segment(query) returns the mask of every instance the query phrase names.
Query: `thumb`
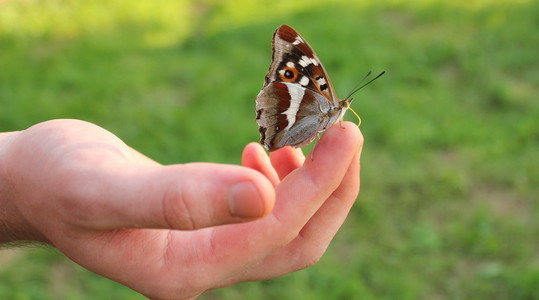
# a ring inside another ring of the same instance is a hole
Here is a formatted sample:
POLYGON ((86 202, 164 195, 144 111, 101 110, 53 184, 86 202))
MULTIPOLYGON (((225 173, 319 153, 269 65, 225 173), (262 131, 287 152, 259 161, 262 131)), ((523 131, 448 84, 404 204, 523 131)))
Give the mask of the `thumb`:
POLYGON ((183 165, 161 166, 146 166, 112 167, 104 174, 96 174, 92 186, 94 191, 88 200, 83 198, 82 202, 92 202, 92 215, 78 221, 89 222, 85 224, 78 224, 90 229, 104 230, 129 227, 148 228, 164 228, 188 230, 224 224, 244 222, 263 217, 272 210, 275 200, 275 191, 269 180, 258 172, 245 167, 230 165, 203 163, 192 163, 183 165))

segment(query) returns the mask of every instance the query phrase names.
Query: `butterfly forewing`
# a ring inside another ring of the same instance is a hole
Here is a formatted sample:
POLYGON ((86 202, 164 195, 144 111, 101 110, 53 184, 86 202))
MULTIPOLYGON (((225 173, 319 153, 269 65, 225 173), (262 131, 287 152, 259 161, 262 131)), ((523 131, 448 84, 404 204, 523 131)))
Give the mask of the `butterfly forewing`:
POLYGON ((281 25, 274 34, 272 42, 274 56, 273 60, 281 62, 271 67, 267 76, 272 81, 279 81, 294 82, 303 86, 316 90, 324 96, 330 101, 337 103, 338 99, 326 71, 317 55, 303 37, 292 28, 286 25, 281 25), (294 75, 290 78, 286 77, 286 71, 290 71, 294 75))
POLYGON ((316 54, 304 39, 293 29, 286 25, 281 25, 274 34, 272 41, 273 56, 271 65, 265 79, 265 83, 256 100, 256 117, 261 137, 261 142, 267 150, 272 151, 288 145, 300 147, 309 143, 316 137, 318 132, 323 131, 336 122, 340 120, 345 108, 337 98, 334 89, 326 72, 316 54))

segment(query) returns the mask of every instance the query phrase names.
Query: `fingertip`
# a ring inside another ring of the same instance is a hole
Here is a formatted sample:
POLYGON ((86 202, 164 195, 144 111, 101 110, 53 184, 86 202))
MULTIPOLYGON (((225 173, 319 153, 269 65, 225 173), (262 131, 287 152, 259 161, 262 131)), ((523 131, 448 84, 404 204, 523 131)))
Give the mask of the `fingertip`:
POLYGON ((227 197, 227 203, 229 212, 232 217, 239 217, 247 220, 252 219, 257 219, 268 215, 273 209, 275 202, 275 191, 273 183, 266 177, 262 174, 254 170, 248 169, 244 169, 248 171, 239 181, 234 183, 229 187, 227 197))
POLYGON ((237 183, 229 188, 227 199, 228 208, 231 216, 247 219, 255 218, 259 218, 267 215, 273 206, 270 194, 264 188, 258 187, 256 183, 248 181, 237 183))
POLYGON ((328 129, 315 147, 311 155, 313 159, 308 159, 305 164, 309 173, 316 182, 332 182, 336 187, 345 173, 353 159, 357 154, 362 144, 362 136, 360 131, 356 124, 349 122, 342 122, 342 124, 337 123, 328 129))
POLYGON ((276 195, 275 194, 275 188, 273 183, 270 178, 265 177, 263 174, 256 172, 253 179, 254 184, 256 187, 259 196, 262 203, 262 213, 258 216, 263 217, 269 214, 272 210, 275 204, 276 195))
POLYGON ((251 142, 246 145, 242 153, 242 165, 248 168, 244 177, 238 182, 232 185, 229 189, 227 197, 227 204, 231 216, 235 217, 239 217, 247 220, 260 218, 269 214, 273 209, 275 202, 275 192, 274 188, 279 182, 277 175, 271 164, 270 160, 266 152, 259 143, 251 142))
POLYGON ((359 143, 362 138, 362 134, 359 127, 354 123, 348 121, 344 121, 340 124, 336 124, 330 128, 330 130, 339 132, 339 134, 344 134, 348 139, 356 141, 359 143))
POLYGON ((243 151, 242 156, 242 165, 249 168, 257 171, 263 174, 266 178, 270 180, 274 187, 277 185, 279 181, 278 176, 272 165, 268 156, 266 152, 260 144, 252 142, 246 145, 243 151))
POLYGON ((243 151, 243 154, 257 153, 261 151, 264 151, 262 146, 258 143, 254 142, 249 142, 245 147, 243 151))
POLYGON ((264 151, 261 146, 257 143, 252 142, 248 144, 247 144, 244 149, 243 148, 241 159, 242 157, 242 165, 249 166, 249 167, 254 164, 254 162, 258 161, 260 159, 258 159, 264 151))
POLYGON ((363 143, 363 137, 357 125, 351 122, 344 121, 340 124, 336 124, 329 128, 322 137, 317 146, 316 151, 324 152, 325 151, 351 152, 356 153, 363 143))

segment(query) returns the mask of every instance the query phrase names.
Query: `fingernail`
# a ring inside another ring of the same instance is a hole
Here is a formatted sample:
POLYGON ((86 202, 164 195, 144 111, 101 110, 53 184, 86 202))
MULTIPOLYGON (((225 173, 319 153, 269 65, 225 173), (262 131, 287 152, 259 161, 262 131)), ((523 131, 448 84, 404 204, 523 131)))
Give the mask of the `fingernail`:
POLYGON ((263 216, 264 210, 263 201, 256 187, 250 182, 242 182, 231 186, 228 192, 228 200, 227 198, 229 212, 232 216, 244 218, 254 218, 263 216))

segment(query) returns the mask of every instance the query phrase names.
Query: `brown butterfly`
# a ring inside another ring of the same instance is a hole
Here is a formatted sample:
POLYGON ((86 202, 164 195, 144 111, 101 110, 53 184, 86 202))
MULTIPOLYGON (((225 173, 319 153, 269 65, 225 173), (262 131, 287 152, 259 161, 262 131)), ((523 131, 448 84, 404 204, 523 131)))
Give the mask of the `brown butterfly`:
POLYGON ((261 143, 268 151, 273 151, 288 145, 295 147, 301 147, 310 143, 319 133, 324 131, 332 125, 341 121, 352 100, 348 97, 342 100, 338 98, 329 78, 317 55, 303 38, 293 29, 286 25, 281 25, 274 33, 272 41, 273 56, 269 70, 265 78, 264 86, 256 98, 256 118, 261 136, 261 143))

